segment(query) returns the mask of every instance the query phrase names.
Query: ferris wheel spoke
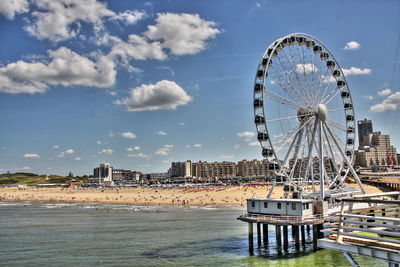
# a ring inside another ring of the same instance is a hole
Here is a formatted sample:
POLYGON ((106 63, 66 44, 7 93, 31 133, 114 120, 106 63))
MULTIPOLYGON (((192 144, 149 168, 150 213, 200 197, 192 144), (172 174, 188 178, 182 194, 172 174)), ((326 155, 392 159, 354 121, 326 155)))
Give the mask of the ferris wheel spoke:
POLYGON ((334 120, 330 120, 329 119, 328 124, 336 128, 345 132, 347 131, 347 126, 340 123, 334 120))
MULTIPOLYGON (((292 69, 294 72, 294 76, 295 76, 298 83, 299 87, 301 86, 304 91, 304 92, 309 93, 308 91, 300 81, 299 77, 296 71, 296 66, 295 68, 293 60, 289 58, 285 50, 286 49, 281 50, 283 51, 285 56, 290 64, 292 69)), ((312 103, 307 102, 304 104, 309 105, 312 103)), ((289 48, 289 49, 291 53, 290 45, 289 48)))
POLYGON ((303 68, 303 72, 304 78, 306 82, 306 88, 311 88, 311 87, 309 83, 307 75, 305 66, 306 62, 305 63, 304 49, 302 46, 301 51, 302 49, 301 54, 299 48, 297 45, 297 49, 299 56, 301 59, 303 65, 302 70, 303 68))
MULTIPOLYGON (((276 152, 279 152, 286 144, 292 137, 297 136, 297 135, 301 129, 302 130, 311 120, 312 118, 313 117, 309 118, 307 122, 303 123, 297 130, 297 128, 293 130, 279 140, 277 144, 278 144, 278 149, 277 147, 276 152)), ((295 141, 296 140, 292 140, 292 143, 289 150, 291 150, 292 147, 295 141)), ((285 160, 284 163, 281 165, 285 165, 285 160)), ((294 139, 296 139, 295 137, 294 139)))
POLYGON ((303 117, 314 115, 314 113, 307 113, 309 114, 305 114, 300 116, 293 116, 278 118, 279 119, 266 120, 267 123, 280 121, 292 119, 297 119, 303 117))
MULTIPOLYGON (((329 83, 328 83, 324 86, 323 86, 325 79, 325 77, 329 77, 327 75, 329 71, 329 69, 328 67, 324 67, 326 68, 324 75, 319 75, 318 88, 317 95, 316 93, 316 98, 318 102, 322 102, 321 101, 326 93, 328 86, 329 88, 329 83), (323 90, 323 94, 322 92, 323 90)), ((321 62, 321 70, 323 66, 322 65, 322 59, 321 62)))
POLYGON ((320 102, 326 105, 341 91, 342 87, 338 87, 340 86, 337 87, 329 94, 320 102))
POLYGON ((268 95, 269 99, 273 100, 276 102, 286 106, 293 109, 297 110, 301 108, 302 107, 298 104, 288 99, 273 92, 266 89, 264 91, 267 97, 268 95))
POLYGON ((349 110, 349 108, 338 108, 336 109, 329 109, 328 112, 340 111, 345 110, 349 110))
POLYGON ((290 89, 283 86, 279 82, 279 84, 285 92, 289 95, 294 99, 298 101, 301 101, 304 105, 304 98, 301 93, 296 90, 295 85, 294 87, 290 81, 291 80, 293 76, 289 78, 286 76, 290 75, 286 72, 286 68, 281 61, 279 57, 278 56, 278 61, 282 67, 282 68, 285 73, 285 75, 283 75, 281 71, 273 65, 272 66, 277 73, 278 71, 278 73, 285 82, 289 85, 290 89))

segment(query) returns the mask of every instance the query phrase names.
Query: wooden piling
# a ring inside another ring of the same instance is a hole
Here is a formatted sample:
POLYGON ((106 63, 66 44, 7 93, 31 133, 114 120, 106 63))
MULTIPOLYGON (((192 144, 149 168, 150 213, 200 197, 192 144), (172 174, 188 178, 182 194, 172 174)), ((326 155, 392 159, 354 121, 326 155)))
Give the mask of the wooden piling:
POLYGON ((302 245, 305 245, 306 241, 305 232, 305 226, 303 225, 301 225, 301 241, 302 245))
POLYGON ((262 228, 263 236, 263 243, 265 247, 268 246, 268 224, 263 224, 263 230, 262 228))
POLYGON ((285 225, 283 227, 283 234, 284 244, 284 248, 287 249, 288 247, 288 227, 289 226, 285 225))
POLYGON ((261 247, 261 223, 257 222, 257 243, 258 247, 261 247))
POLYGON ((248 225, 248 234, 249 250, 249 251, 252 256, 254 252, 253 237, 253 223, 249 222, 248 225))
POLYGON ((295 243, 296 248, 299 248, 300 243, 300 239, 299 226, 297 225, 293 225, 292 227, 292 231, 294 231, 294 235, 295 243))
POLYGON ((277 249, 280 250, 281 248, 282 241, 281 238, 281 232, 280 227, 279 225, 275 225, 276 239, 277 249))
POLYGON ((317 239, 318 241, 318 230, 317 225, 313 225, 312 227, 313 231, 313 250, 316 251, 318 250, 317 239))

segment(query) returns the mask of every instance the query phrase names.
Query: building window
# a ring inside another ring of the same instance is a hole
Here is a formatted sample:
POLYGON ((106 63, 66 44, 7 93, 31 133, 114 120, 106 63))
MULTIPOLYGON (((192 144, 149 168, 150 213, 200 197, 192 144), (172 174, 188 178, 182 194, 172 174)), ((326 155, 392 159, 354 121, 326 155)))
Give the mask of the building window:
POLYGON ((281 209, 281 203, 277 203, 277 208, 280 209, 281 209))
POLYGON ((264 202, 264 208, 268 208, 268 202, 264 202))
POLYGON ((255 205, 255 201, 252 201, 251 204, 251 205, 254 209, 255 205))
POLYGON ((306 203, 306 209, 309 209, 309 203, 306 203))
POLYGON ((292 210, 296 210, 296 203, 292 203, 292 210))

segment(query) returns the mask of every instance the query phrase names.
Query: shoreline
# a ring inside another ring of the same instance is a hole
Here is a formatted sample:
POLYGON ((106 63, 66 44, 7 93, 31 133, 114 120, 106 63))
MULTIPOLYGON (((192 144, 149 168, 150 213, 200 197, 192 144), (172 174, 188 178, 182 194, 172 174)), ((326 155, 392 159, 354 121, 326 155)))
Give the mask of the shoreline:
MULTIPOLYGON (((264 198, 271 187, 268 185, 258 185, 256 186, 233 186, 219 187, 187 188, 183 189, 177 188, 125 188, 111 189, 63 188, 0 188, 0 201, 26 201, 56 203, 70 203, 117 204, 147 206, 192 206, 196 207, 213 206, 222 206, 246 207, 246 200, 253 197, 258 198, 264 198)), ((279 186, 274 189, 272 198, 280 198, 283 194, 283 187, 279 186)), ((378 193, 383 191, 377 187, 368 185, 364 185, 368 193, 378 193)), ((357 185, 349 185, 355 187, 357 185)))

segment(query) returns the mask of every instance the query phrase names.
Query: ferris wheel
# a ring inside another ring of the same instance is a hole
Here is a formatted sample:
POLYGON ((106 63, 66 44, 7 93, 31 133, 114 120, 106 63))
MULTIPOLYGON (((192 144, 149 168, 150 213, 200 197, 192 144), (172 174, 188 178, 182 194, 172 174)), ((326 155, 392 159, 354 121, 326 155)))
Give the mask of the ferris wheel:
POLYGON ((271 43, 265 51, 259 62, 254 83, 254 120, 257 131, 257 138, 261 145, 263 157, 275 161, 279 167, 278 174, 285 178, 289 185, 289 189, 285 196, 300 197, 292 195, 290 191, 295 191, 302 196, 303 192, 319 192, 319 198, 324 199, 325 189, 338 189, 342 187, 348 177, 352 175, 364 194, 365 190, 352 166, 355 144, 355 119, 354 108, 350 90, 344 74, 337 61, 327 47, 319 39, 304 33, 292 33, 271 43))

